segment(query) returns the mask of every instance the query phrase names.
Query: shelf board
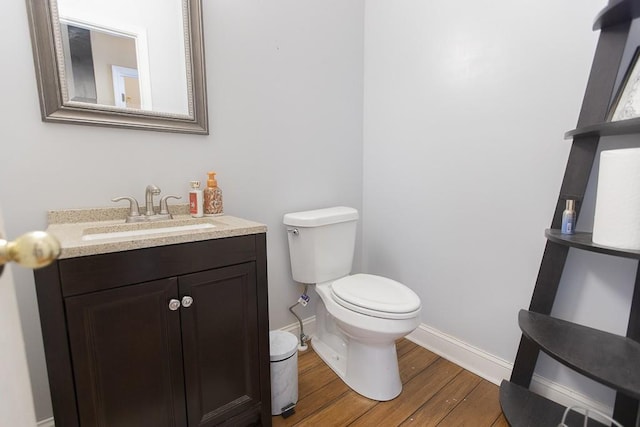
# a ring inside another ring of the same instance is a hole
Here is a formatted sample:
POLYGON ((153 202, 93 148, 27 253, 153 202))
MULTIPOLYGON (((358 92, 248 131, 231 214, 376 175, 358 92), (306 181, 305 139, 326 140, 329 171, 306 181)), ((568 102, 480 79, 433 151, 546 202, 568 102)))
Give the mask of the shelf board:
MULTIPOLYGON (((566 407, 534 393, 516 384, 503 380, 500 386, 500 403, 505 417, 511 426, 522 427, 557 426, 561 421, 566 407)), ((584 422, 584 416, 574 411, 570 411, 567 417, 566 424, 572 426, 582 426, 584 422)), ((588 427, 599 427, 605 425, 589 418, 588 427)))
POLYGON ((640 343, 636 342, 631 339, 530 311, 521 310, 518 317, 519 325, 524 335, 539 346, 546 353, 563 364, 588 377, 636 399, 640 399, 640 370, 637 365, 640 360, 640 343))
POLYGON ((597 244, 592 241, 592 233, 580 232, 570 235, 561 233, 560 230, 554 229, 545 229, 545 237, 549 240, 564 245, 577 248, 584 250, 606 254, 616 256, 635 259, 640 259, 640 251, 636 250, 630 250, 611 247, 597 244))
POLYGON ((640 117, 636 118, 617 121, 599 123, 574 129, 566 132, 565 135, 565 139, 568 139, 579 136, 607 136, 622 135, 640 133, 640 117))
POLYGON ((594 31, 632 20, 640 16, 640 5, 635 0, 610 0, 609 4, 596 16, 593 26, 594 31))

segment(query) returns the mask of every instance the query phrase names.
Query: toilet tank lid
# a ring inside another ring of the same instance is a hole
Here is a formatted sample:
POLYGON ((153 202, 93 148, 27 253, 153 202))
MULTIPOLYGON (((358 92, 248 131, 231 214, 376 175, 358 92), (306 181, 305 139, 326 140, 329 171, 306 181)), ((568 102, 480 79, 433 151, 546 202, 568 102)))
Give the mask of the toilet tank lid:
POLYGON ((358 212, 356 209, 348 207, 330 207, 332 208, 327 208, 291 213, 285 214, 283 220, 284 225, 303 227, 315 227, 332 224, 350 221, 354 221, 358 220, 358 212))

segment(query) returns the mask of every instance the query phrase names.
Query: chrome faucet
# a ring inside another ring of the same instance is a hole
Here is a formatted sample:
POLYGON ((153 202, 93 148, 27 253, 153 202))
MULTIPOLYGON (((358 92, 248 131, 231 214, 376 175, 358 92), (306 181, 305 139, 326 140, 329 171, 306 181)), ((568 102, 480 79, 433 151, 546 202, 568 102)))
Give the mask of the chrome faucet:
POLYGON ((169 213, 167 199, 172 198, 181 199, 181 196, 169 195, 164 196, 160 201, 160 212, 156 213, 154 209, 153 200, 154 196, 160 194, 161 190, 156 186, 151 184, 146 187, 145 196, 145 213, 141 215, 139 205, 136 199, 130 196, 126 196, 116 197, 112 199, 113 202, 117 202, 123 200, 127 200, 130 202, 129 211, 125 221, 128 223, 133 222, 142 222, 164 220, 172 219, 172 215, 169 213))
POLYGON ((146 187, 145 197, 146 209, 145 215, 148 217, 155 215, 153 204, 153 199, 154 195, 159 195, 161 191, 157 186, 151 184, 146 187))

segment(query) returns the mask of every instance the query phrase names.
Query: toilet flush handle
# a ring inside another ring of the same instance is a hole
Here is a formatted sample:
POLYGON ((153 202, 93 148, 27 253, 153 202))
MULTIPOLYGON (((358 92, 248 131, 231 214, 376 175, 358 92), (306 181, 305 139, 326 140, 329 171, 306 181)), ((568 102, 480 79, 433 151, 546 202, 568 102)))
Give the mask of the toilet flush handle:
POLYGON ((292 228, 294 229, 287 229, 288 232, 294 234, 292 235, 297 235, 299 234, 299 230, 296 228, 292 228))

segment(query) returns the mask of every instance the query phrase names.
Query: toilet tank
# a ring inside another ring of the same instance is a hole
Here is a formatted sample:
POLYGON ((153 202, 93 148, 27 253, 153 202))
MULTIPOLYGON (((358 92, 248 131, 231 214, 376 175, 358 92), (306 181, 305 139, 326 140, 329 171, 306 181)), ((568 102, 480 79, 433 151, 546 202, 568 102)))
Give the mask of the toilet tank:
POLYGON ((354 256, 358 210, 347 207, 334 207, 286 214, 283 221, 287 228, 291 266, 293 279, 297 282, 311 284, 322 283, 344 277, 350 273, 354 256))

